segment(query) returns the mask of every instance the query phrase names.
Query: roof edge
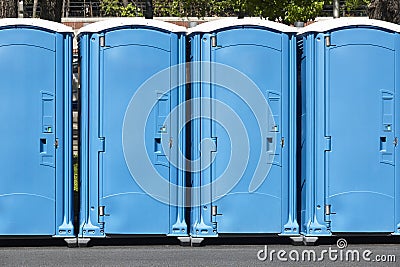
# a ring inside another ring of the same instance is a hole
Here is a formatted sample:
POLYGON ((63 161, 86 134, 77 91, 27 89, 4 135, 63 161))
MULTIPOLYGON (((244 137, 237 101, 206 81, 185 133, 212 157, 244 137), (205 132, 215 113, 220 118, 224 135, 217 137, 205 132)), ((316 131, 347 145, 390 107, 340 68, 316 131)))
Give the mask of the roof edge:
POLYGON ((50 30, 55 32, 66 33, 74 33, 73 29, 63 24, 51 21, 35 18, 2 18, 4 19, 0 19, 0 28, 4 27, 17 26, 32 26, 50 30))
POLYGON ((166 22, 158 20, 141 18, 134 17, 136 18, 112 18, 93 23, 83 27, 78 31, 78 35, 85 33, 96 33, 104 31, 110 29, 119 27, 130 26, 145 26, 157 28, 171 32, 182 32, 186 33, 186 28, 181 26, 166 22))
POLYGON ((212 32, 220 30, 226 28, 238 26, 258 26, 275 30, 282 32, 289 33, 297 33, 298 29, 294 27, 288 26, 284 24, 271 21, 264 19, 252 17, 242 18, 244 19, 232 18, 225 18, 203 23, 199 25, 192 28, 188 29, 188 34, 196 33, 201 32, 212 32))
POLYGON ((340 18, 324 20, 316 22, 305 27, 299 30, 298 34, 301 35, 310 32, 316 32, 320 33, 329 31, 340 28, 354 26, 370 26, 377 27, 389 30, 400 33, 400 25, 384 21, 372 19, 365 17, 348 17, 344 18, 340 18))

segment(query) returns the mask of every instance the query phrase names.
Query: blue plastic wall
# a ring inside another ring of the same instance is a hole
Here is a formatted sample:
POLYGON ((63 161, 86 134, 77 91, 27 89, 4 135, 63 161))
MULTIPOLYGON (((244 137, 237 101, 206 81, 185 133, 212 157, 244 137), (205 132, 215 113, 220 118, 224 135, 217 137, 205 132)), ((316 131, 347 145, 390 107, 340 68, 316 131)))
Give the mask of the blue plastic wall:
POLYGON ((146 26, 134 25, 108 29, 98 33, 82 33, 79 37, 79 44, 81 71, 81 111, 80 168, 81 190, 80 237, 100 237, 116 235, 158 235, 183 236, 187 235, 184 207, 185 195, 182 186, 185 186, 184 170, 171 163, 167 156, 177 159, 179 150, 185 142, 184 131, 177 126, 184 118, 184 114, 166 119, 170 112, 185 100, 184 84, 185 80, 185 67, 167 69, 185 61, 185 34, 178 34, 146 26), (154 170, 159 174, 166 183, 154 182, 152 188, 143 188, 139 181, 150 180, 154 170), (135 153, 135 141, 138 145, 145 143, 147 153, 142 154, 139 148, 135 153), (132 111, 141 123, 132 126, 132 111), (134 140, 138 132, 143 132, 144 138, 140 140, 134 140), (145 104, 150 101, 154 106, 151 110, 146 110, 145 104), (167 140, 169 145, 162 147, 162 140, 167 140), (151 160, 151 166, 145 166, 146 159, 151 160), (158 194, 167 195, 167 199, 159 198, 158 194), (128 149, 131 154, 129 159, 126 153, 128 149), (138 102, 136 97, 144 97, 138 102))
POLYGON ((353 26, 333 30, 323 33, 306 33, 299 37, 299 46, 301 57, 301 139, 301 198, 301 231, 304 235, 313 236, 346 233, 400 233, 399 200, 400 186, 397 169, 398 163, 396 139, 399 135, 398 122, 395 112, 399 107, 400 102, 396 98, 396 93, 399 89, 398 70, 400 66, 400 43, 399 34, 380 28, 365 26, 353 26))
POLYGON ((209 237, 234 234, 248 235, 259 234, 297 235, 299 231, 296 214, 296 164, 295 159, 296 135, 296 38, 294 34, 283 33, 255 26, 234 26, 207 33, 194 33, 190 34, 191 56, 191 78, 192 116, 198 117, 191 122, 192 140, 192 179, 191 237, 209 237), (238 132, 228 130, 233 124, 242 125, 248 136, 235 145, 232 140, 241 139, 238 132), (248 88, 227 88, 226 83, 234 87, 246 79, 250 80, 248 88), (222 195, 220 189, 230 183, 237 178, 237 183, 222 195), (262 140, 262 130, 271 133, 274 138, 262 140), (222 115, 223 105, 233 113, 232 117, 222 115), (228 169, 231 174, 224 182, 218 181, 228 169), (260 169, 270 168, 269 173, 257 172, 258 164, 264 165, 260 169), (232 163, 233 153, 238 153, 241 162, 232 163), (249 153, 235 149, 246 143, 249 153), (270 107, 274 121, 268 119, 266 106, 270 107), (248 161, 243 172, 240 168, 248 154, 248 161), (265 105, 257 106, 257 102, 265 105), (266 128, 260 129, 261 124, 266 128), (257 118, 257 114, 264 114, 257 118))
POLYGON ((0 122, 2 129, 0 135, 2 140, 0 160, 0 238, 6 236, 42 236, 69 237, 74 235, 72 194, 73 194, 71 119, 72 34, 63 34, 32 26, 9 26, 0 28, 0 88, 2 101, 0 105, 0 122))

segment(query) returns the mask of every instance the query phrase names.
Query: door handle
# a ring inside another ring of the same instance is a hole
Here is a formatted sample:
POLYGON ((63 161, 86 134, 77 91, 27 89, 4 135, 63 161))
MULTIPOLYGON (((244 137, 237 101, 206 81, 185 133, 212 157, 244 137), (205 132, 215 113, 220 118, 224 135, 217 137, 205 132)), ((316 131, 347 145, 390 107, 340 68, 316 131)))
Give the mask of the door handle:
POLYGON ((380 139, 380 151, 382 152, 386 152, 387 148, 387 137, 385 136, 381 136, 380 139))
POLYGON ((161 140, 161 138, 156 138, 154 139, 155 141, 155 151, 153 152, 157 153, 161 153, 162 149, 161 140))
POLYGON ((272 137, 267 137, 267 153, 272 153, 274 150, 274 141, 272 137))
POLYGON ((45 138, 40 138, 40 152, 41 154, 45 153, 43 154, 47 153, 47 139, 45 138))

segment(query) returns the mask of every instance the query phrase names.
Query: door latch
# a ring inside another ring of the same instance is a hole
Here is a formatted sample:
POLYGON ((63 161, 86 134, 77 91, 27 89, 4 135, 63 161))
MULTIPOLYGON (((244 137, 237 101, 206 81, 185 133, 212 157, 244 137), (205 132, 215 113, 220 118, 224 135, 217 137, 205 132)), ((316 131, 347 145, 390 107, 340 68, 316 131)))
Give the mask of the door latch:
POLYGON ((331 40, 330 36, 325 36, 325 41, 326 47, 330 47, 331 45, 331 40))
POLYGON ((170 137, 169 142, 169 148, 172 148, 173 144, 173 139, 174 138, 170 137))
POLYGON ((332 206, 330 205, 325 205, 325 215, 329 215, 336 214, 336 212, 332 212, 332 206))
POLYGON ((57 149, 59 145, 59 142, 57 137, 55 140, 54 147, 57 149))
POLYGON ((216 216, 218 214, 217 210, 217 206, 212 206, 212 216, 216 216))
POLYGON ((331 205, 325 205, 325 215, 330 215, 331 213, 331 205))
POLYGON ((99 206, 98 211, 99 209, 99 216, 105 216, 105 206, 99 206))
POLYGON ((281 147, 284 147, 285 143, 285 138, 283 137, 282 136, 281 140, 280 144, 281 142, 281 147))
POLYGON ((105 206, 99 206, 98 209, 98 215, 101 216, 110 216, 110 215, 105 213, 105 206))
POLYGON ((395 137, 393 143, 396 148, 398 144, 398 139, 399 138, 395 137))
POLYGON ((218 207, 216 206, 212 206, 211 209, 212 216, 219 216, 223 214, 218 213, 218 207))
POLYGON ((211 36, 211 45, 212 47, 216 47, 217 45, 217 41, 216 36, 211 36))
POLYGON ((104 47, 105 45, 105 37, 104 36, 100 36, 99 40, 100 46, 100 47, 104 47))

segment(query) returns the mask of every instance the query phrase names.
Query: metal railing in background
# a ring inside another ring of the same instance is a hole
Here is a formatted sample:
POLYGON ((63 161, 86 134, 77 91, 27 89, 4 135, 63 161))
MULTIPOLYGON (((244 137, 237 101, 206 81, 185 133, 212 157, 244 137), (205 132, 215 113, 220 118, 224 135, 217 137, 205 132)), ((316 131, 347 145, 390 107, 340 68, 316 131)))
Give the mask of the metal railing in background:
POLYGON ((81 1, 66 1, 68 2, 65 7, 63 16, 66 17, 100 17, 101 15, 100 5, 100 1, 93 1, 83 0, 81 1))
MULTIPOLYGON (((63 5, 63 17, 75 17, 79 18, 90 17, 101 17, 100 0, 64 0, 63 5)), ((32 17, 33 11, 33 1, 24 1, 24 17, 32 17)), ((36 16, 40 18, 40 1, 36 11, 36 16)))
MULTIPOLYGON (((358 16, 356 17, 364 16, 368 16, 368 6, 366 5, 362 5, 356 8, 351 8, 347 7, 345 1, 339 1, 339 15, 340 17, 353 16, 358 16)), ((332 17, 333 13, 333 6, 332 4, 326 5, 324 5, 323 10, 321 16, 327 16, 332 17)))

